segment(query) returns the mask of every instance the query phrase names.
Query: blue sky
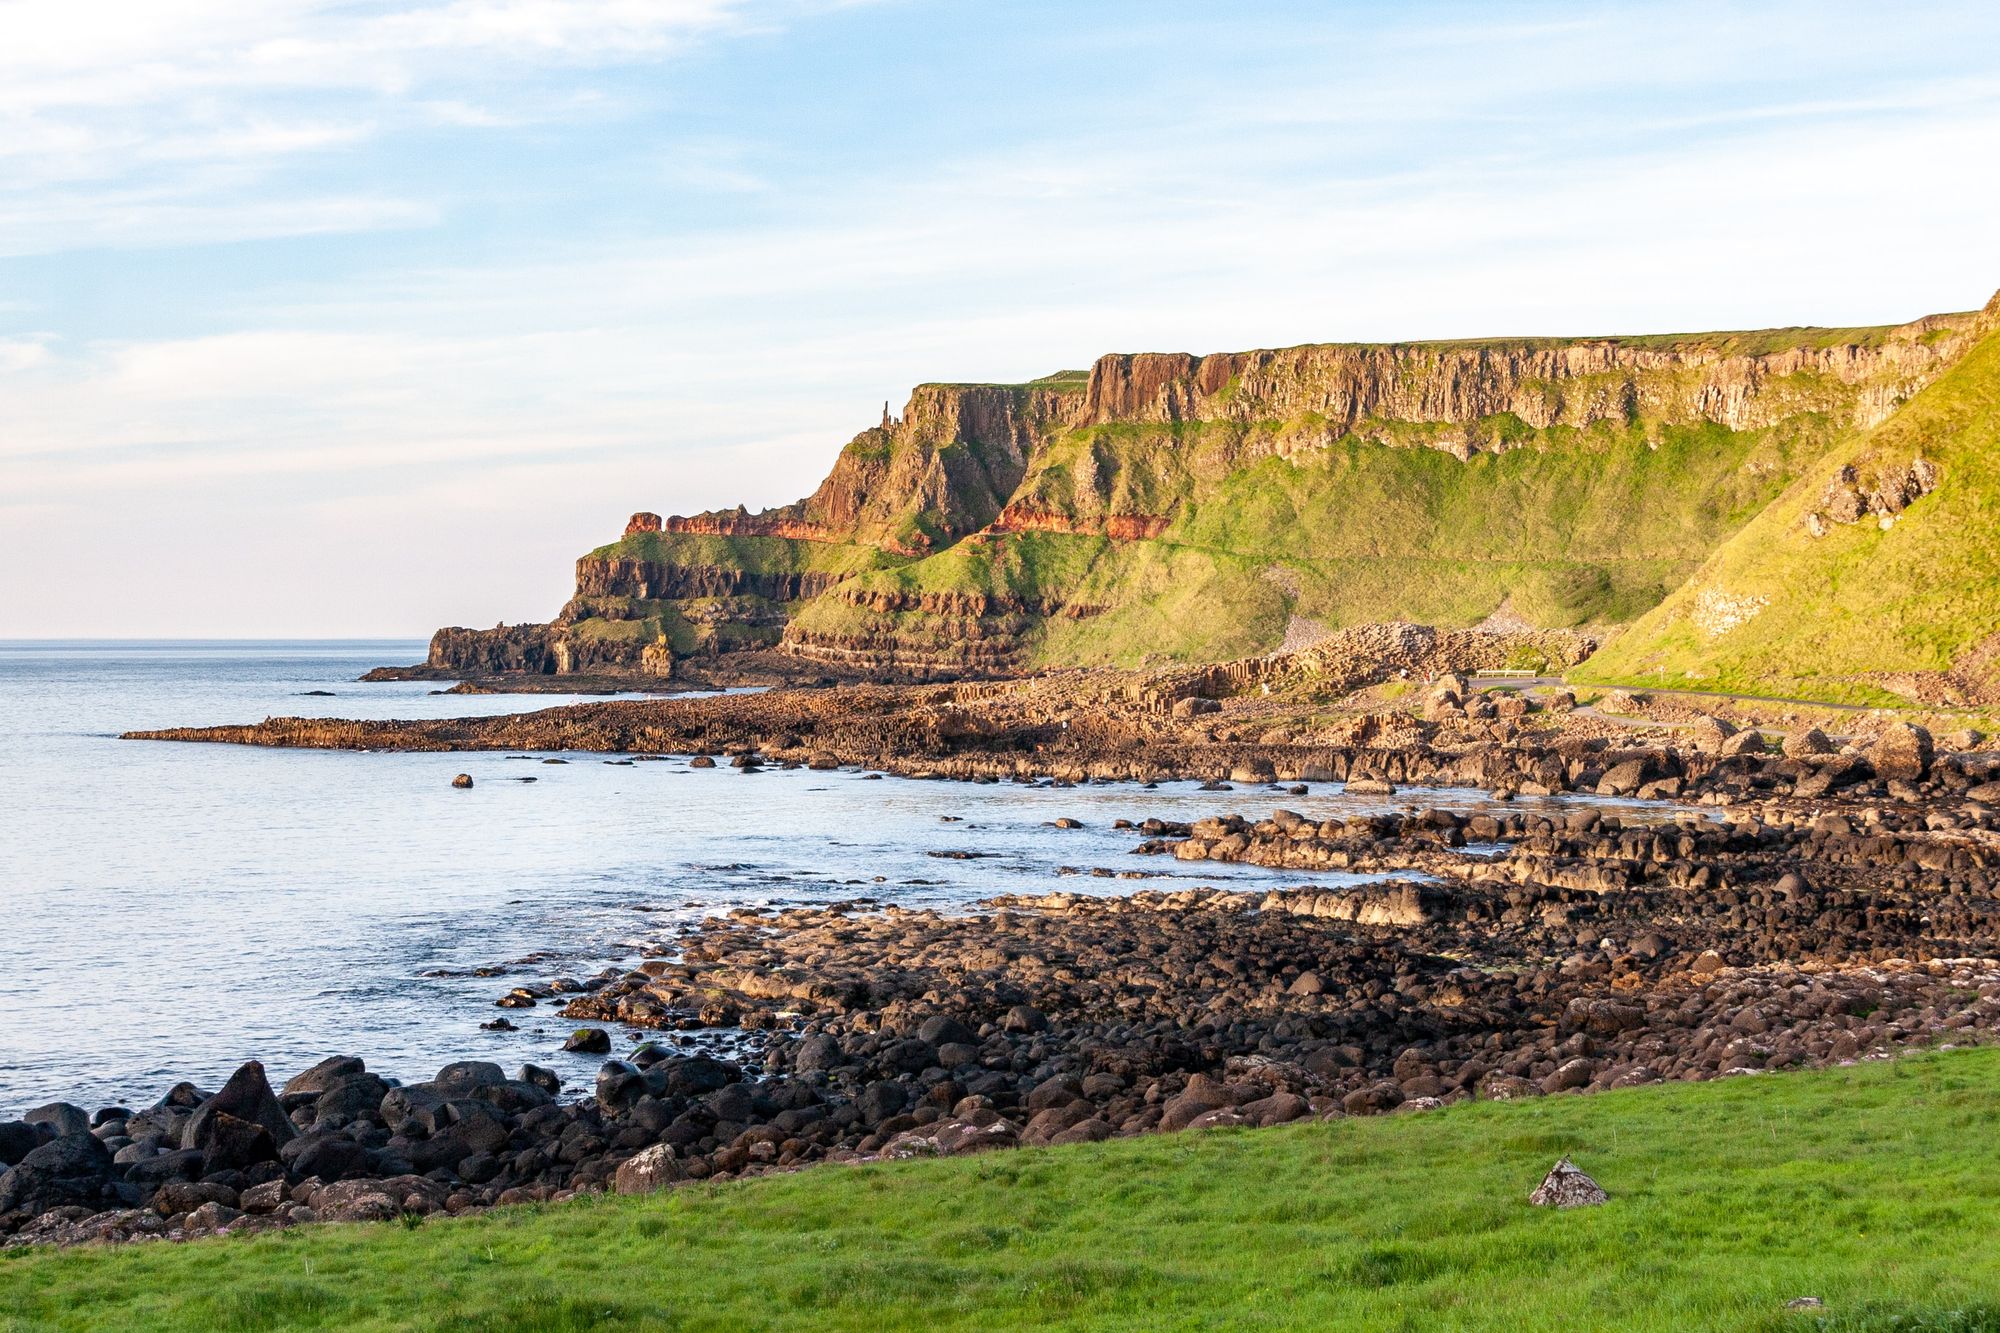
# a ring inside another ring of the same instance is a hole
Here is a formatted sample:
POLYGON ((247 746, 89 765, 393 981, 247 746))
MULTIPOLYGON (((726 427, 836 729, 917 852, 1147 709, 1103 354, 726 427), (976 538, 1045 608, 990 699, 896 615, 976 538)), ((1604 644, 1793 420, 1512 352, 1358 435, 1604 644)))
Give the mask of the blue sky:
POLYGON ((924 0, 0 0, 0 636, 422 634, 439 624, 546 618, 564 600, 573 556, 615 535, 628 511, 780 504, 812 488, 842 442, 922 379, 1025 379, 1114 350, 1215 350, 1310 341, 1881 322, 1983 303, 2000 278, 2000 7, 1985 4, 1301 5, 941 3, 924 0))

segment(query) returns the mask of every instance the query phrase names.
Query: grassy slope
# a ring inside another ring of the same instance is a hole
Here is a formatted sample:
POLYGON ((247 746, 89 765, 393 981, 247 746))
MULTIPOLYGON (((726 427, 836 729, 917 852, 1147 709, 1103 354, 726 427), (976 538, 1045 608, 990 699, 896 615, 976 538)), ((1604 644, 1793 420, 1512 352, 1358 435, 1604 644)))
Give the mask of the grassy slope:
MULTIPOLYGON (((1766 430, 1736 432, 1717 427, 1518 428, 1521 447, 1463 461, 1436 450, 1356 440, 1232 468, 1246 431, 1237 427, 1118 427, 1077 433, 1051 449, 1036 479, 1038 499, 1061 512, 1091 511, 1075 475, 1110 480, 1112 513, 1181 511, 1162 539, 1125 543, 1044 533, 955 547, 926 560, 871 574, 862 586, 924 591, 990 591, 1109 608, 1107 614, 1042 626, 1035 646, 1042 661, 1136 664, 1149 657, 1227 659, 1277 647, 1293 613, 1338 626, 1401 618, 1451 625, 1475 624, 1503 604, 1535 623, 1558 626, 1628 621, 1666 596, 1718 542, 1749 519, 1826 446, 1829 431, 1818 417, 1766 430)), ((916 616, 878 616, 827 600, 803 610, 800 627, 823 633, 896 632, 916 643, 946 632, 916 616)))
POLYGON ((2000 627, 2000 332, 1995 332, 1888 421, 1838 447, 1710 558, 1691 580, 1584 667, 1579 678, 1600 682, 1640 683, 1854 702, 1879 702, 1886 696, 1857 677, 1870 672, 1941 670, 2000 627), (1908 508, 1887 532, 1868 520, 1812 539, 1803 522, 1841 465, 1906 464, 1919 454, 1943 467, 1937 490, 1908 508), (1704 591, 1770 602, 1745 624, 1720 635, 1705 634, 1689 617, 1704 591))
POLYGON ((742 569, 754 573, 797 573, 808 572, 853 573, 900 564, 904 560, 865 543, 795 541, 778 537, 643 533, 628 536, 592 551, 587 558, 599 560, 625 558, 690 567, 717 566, 742 569))
POLYGON ((1787 1074, 1255 1132, 1223 1131, 863 1169, 829 1169, 638 1199, 604 1199, 403 1227, 319 1228, 244 1241, 0 1255, 0 1330, 193 1328, 644 1329, 1340 1328, 1963 1329, 2000 1327, 1999 1051, 1978 1049, 1812 1074, 1787 1074), (1571 1153, 1614 1194, 1610 1206, 1563 1214, 1526 1207, 1523 1196, 1558 1154, 1571 1153), (1782 1305, 1800 1294, 1824 1298, 1825 1316, 1786 1314, 1782 1305))

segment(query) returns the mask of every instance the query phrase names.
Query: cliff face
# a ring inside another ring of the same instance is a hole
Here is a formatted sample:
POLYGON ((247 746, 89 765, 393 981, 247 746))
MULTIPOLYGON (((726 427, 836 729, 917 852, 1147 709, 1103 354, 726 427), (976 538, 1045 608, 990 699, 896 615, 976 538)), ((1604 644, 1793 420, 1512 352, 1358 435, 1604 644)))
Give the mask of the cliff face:
POLYGON ((1333 344, 1211 355, 1125 354, 1026 385, 920 385, 902 412, 854 436, 813 494, 780 509, 634 518, 622 539, 579 560, 576 596, 550 626, 440 634, 434 665, 484 670, 597 668, 774 645, 799 658, 919 676, 1009 671, 1050 663, 1241 657, 1347 624, 1403 618, 1466 626, 1490 616, 1547 627, 1621 623, 1648 609, 1841 438, 1884 421, 1968 351, 1980 317, 1968 313, 1884 328, 1648 337, 1372 345, 1333 344))
MULTIPOLYGON (((1316 416, 1326 429, 1344 435, 1374 420, 1467 425, 1506 413, 1537 429, 1638 417, 1685 423, 1702 420, 1739 430, 1765 426, 1797 411, 1803 398, 1843 409, 1861 426, 1880 421, 1965 349, 1968 319, 1946 315, 1866 335, 1852 342, 1750 350, 1776 334, 1662 340, 1496 341, 1475 344, 1319 345, 1198 357, 1179 354, 1112 355, 1095 363, 1086 392, 1086 422, 1248 421, 1316 416)), ((1823 331, 1796 330, 1802 343, 1823 331)))

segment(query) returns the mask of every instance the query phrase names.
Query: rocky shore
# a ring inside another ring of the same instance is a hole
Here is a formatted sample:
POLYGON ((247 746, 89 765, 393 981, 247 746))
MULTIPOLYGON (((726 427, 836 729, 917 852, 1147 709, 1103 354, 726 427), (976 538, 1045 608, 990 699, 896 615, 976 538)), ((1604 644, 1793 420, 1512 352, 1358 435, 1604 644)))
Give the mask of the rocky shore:
MULTIPOLYGON (((573 1049, 613 1054, 583 1098, 564 1101, 552 1073, 465 1061, 403 1087, 335 1057, 273 1089, 253 1063, 213 1094, 183 1083, 146 1109, 44 1106, 0 1127, 0 1229, 9 1244, 203 1235, 326 1220, 447 1212, 799 1167, 1317 1117, 1420 1111, 1471 1096, 1505 1100, 1887 1057, 1903 1046, 1986 1041, 1999 1023, 2000 766, 1990 754, 1943 751, 1927 731, 1898 724, 1845 747, 1808 728, 1778 747, 1712 719, 1652 738, 1529 729, 1473 703, 1462 721, 1375 723, 1366 738, 1409 737, 1396 747, 1183 740, 1133 759, 1159 768, 1222 763, 1237 782, 1342 775, 1357 784, 1444 778, 1504 791, 1575 791, 1659 798, 1639 819, 1580 802, 1563 811, 1414 809, 1318 822, 1291 812, 1129 824, 1139 855, 1384 875, 1362 887, 995 898, 960 916, 863 902, 719 916, 657 937, 638 969, 513 990, 502 1009, 551 1003, 585 1027, 573 1049), (648 1033, 740 1033, 739 1060, 721 1060, 648 1033), (1458 747, 1433 742, 1487 728, 1458 747)), ((906 707, 832 713, 823 701, 873 698, 846 690, 562 709, 520 718, 387 726, 435 747, 502 737, 735 750, 735 764, 833 763, 872 737, 875 757, 933 744, 932 764, 992 776, 1051 758, 1002 727, 941 725, 964 711, 962 694, 899 695, 906 707), (815 731, 768 734, 782 720, 815 731)))
POLYGON ((2000 1025, 2000 760, 1982 740, 1856 712, 1845 736, 1802 720, 1704 714, 1682 701, 1619 695, 1584 701, 1548 681, 1500 688, 1453 673, 1448 637, 1391 626, 1341 647, 1217 667, 930 686, 871 685, 580 705, 515 716, 405 723, 273 718, 257 725, 142 733, 150 738, 352 748, 573 750, 690 755, 709 768, 856 767, 976 781, 1208 780, 1215 813, 1186 822, 1143 817, 1144 787, 1125 826, 1140 857, 1378 875, 1364 886, 994 898, 956 916, 864 901, 717 916, 656 935, 637 969, 518 987, 496 999, 501 1010, 550 1005, 582 1025, 570 1049, 610 1055, 592 1087, 566 1101, 551 1072, 465 1061, 407 1087, 336 1057, 273 1089, 253 1063, 212 1094, 184 1083, 144 1109, 47 1106, 0 1126, 0 1232, 10 1244, 196 1235, 313 1221, 435 1213, 849 1162, 1323 1117, 1423 1111, 1458 1099, 1548 1096, 1888 1057, 1906 1046, 1987 1041, 2000 1025), (1232 787, 1334 782, 1386 794, 1407 783, 1481 788, 1504 799, 1497 809, 1416 808, 1319 821, 1283 809, 1254 822, 1228 812, 1232 787), (1623 815, 1590 800, 1509 808, 1504 798, 1566 794, 1624 799, 1623 815), (690 1033, 731 1038, 731 1060, 694 1050, 690 1033))

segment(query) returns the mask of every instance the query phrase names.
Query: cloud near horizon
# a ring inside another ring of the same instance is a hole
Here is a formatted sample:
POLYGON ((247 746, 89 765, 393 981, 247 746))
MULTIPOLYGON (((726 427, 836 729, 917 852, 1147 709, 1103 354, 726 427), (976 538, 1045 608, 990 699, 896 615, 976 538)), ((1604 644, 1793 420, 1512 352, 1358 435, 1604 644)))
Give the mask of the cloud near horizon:
POLYGON ((1628 6, 1577 19, 1545 6, 1494 6, 1473 26, 1455 8, 1283 7, 1226 25, 1196 6, 1110 6, 1088 18, 1042 6, 512 0, 347 5, 177 0, 95 23, 52 3, 0 3, 0 571, 0 635, 425 634, 433 625, 544 617, 563 601, 572 557, 614 535, 625 512, 782 503, 812 488, 843 441, 919 380, 1028 378, 1114 350, 1209 350, 1321 340, 1885 322, 1981 304, 2000 280, 1991 233, 2000 187, 1983 165, 2000 141, 2000 17, 1941 6, 1929 26, 1845 7, 1628 6))

